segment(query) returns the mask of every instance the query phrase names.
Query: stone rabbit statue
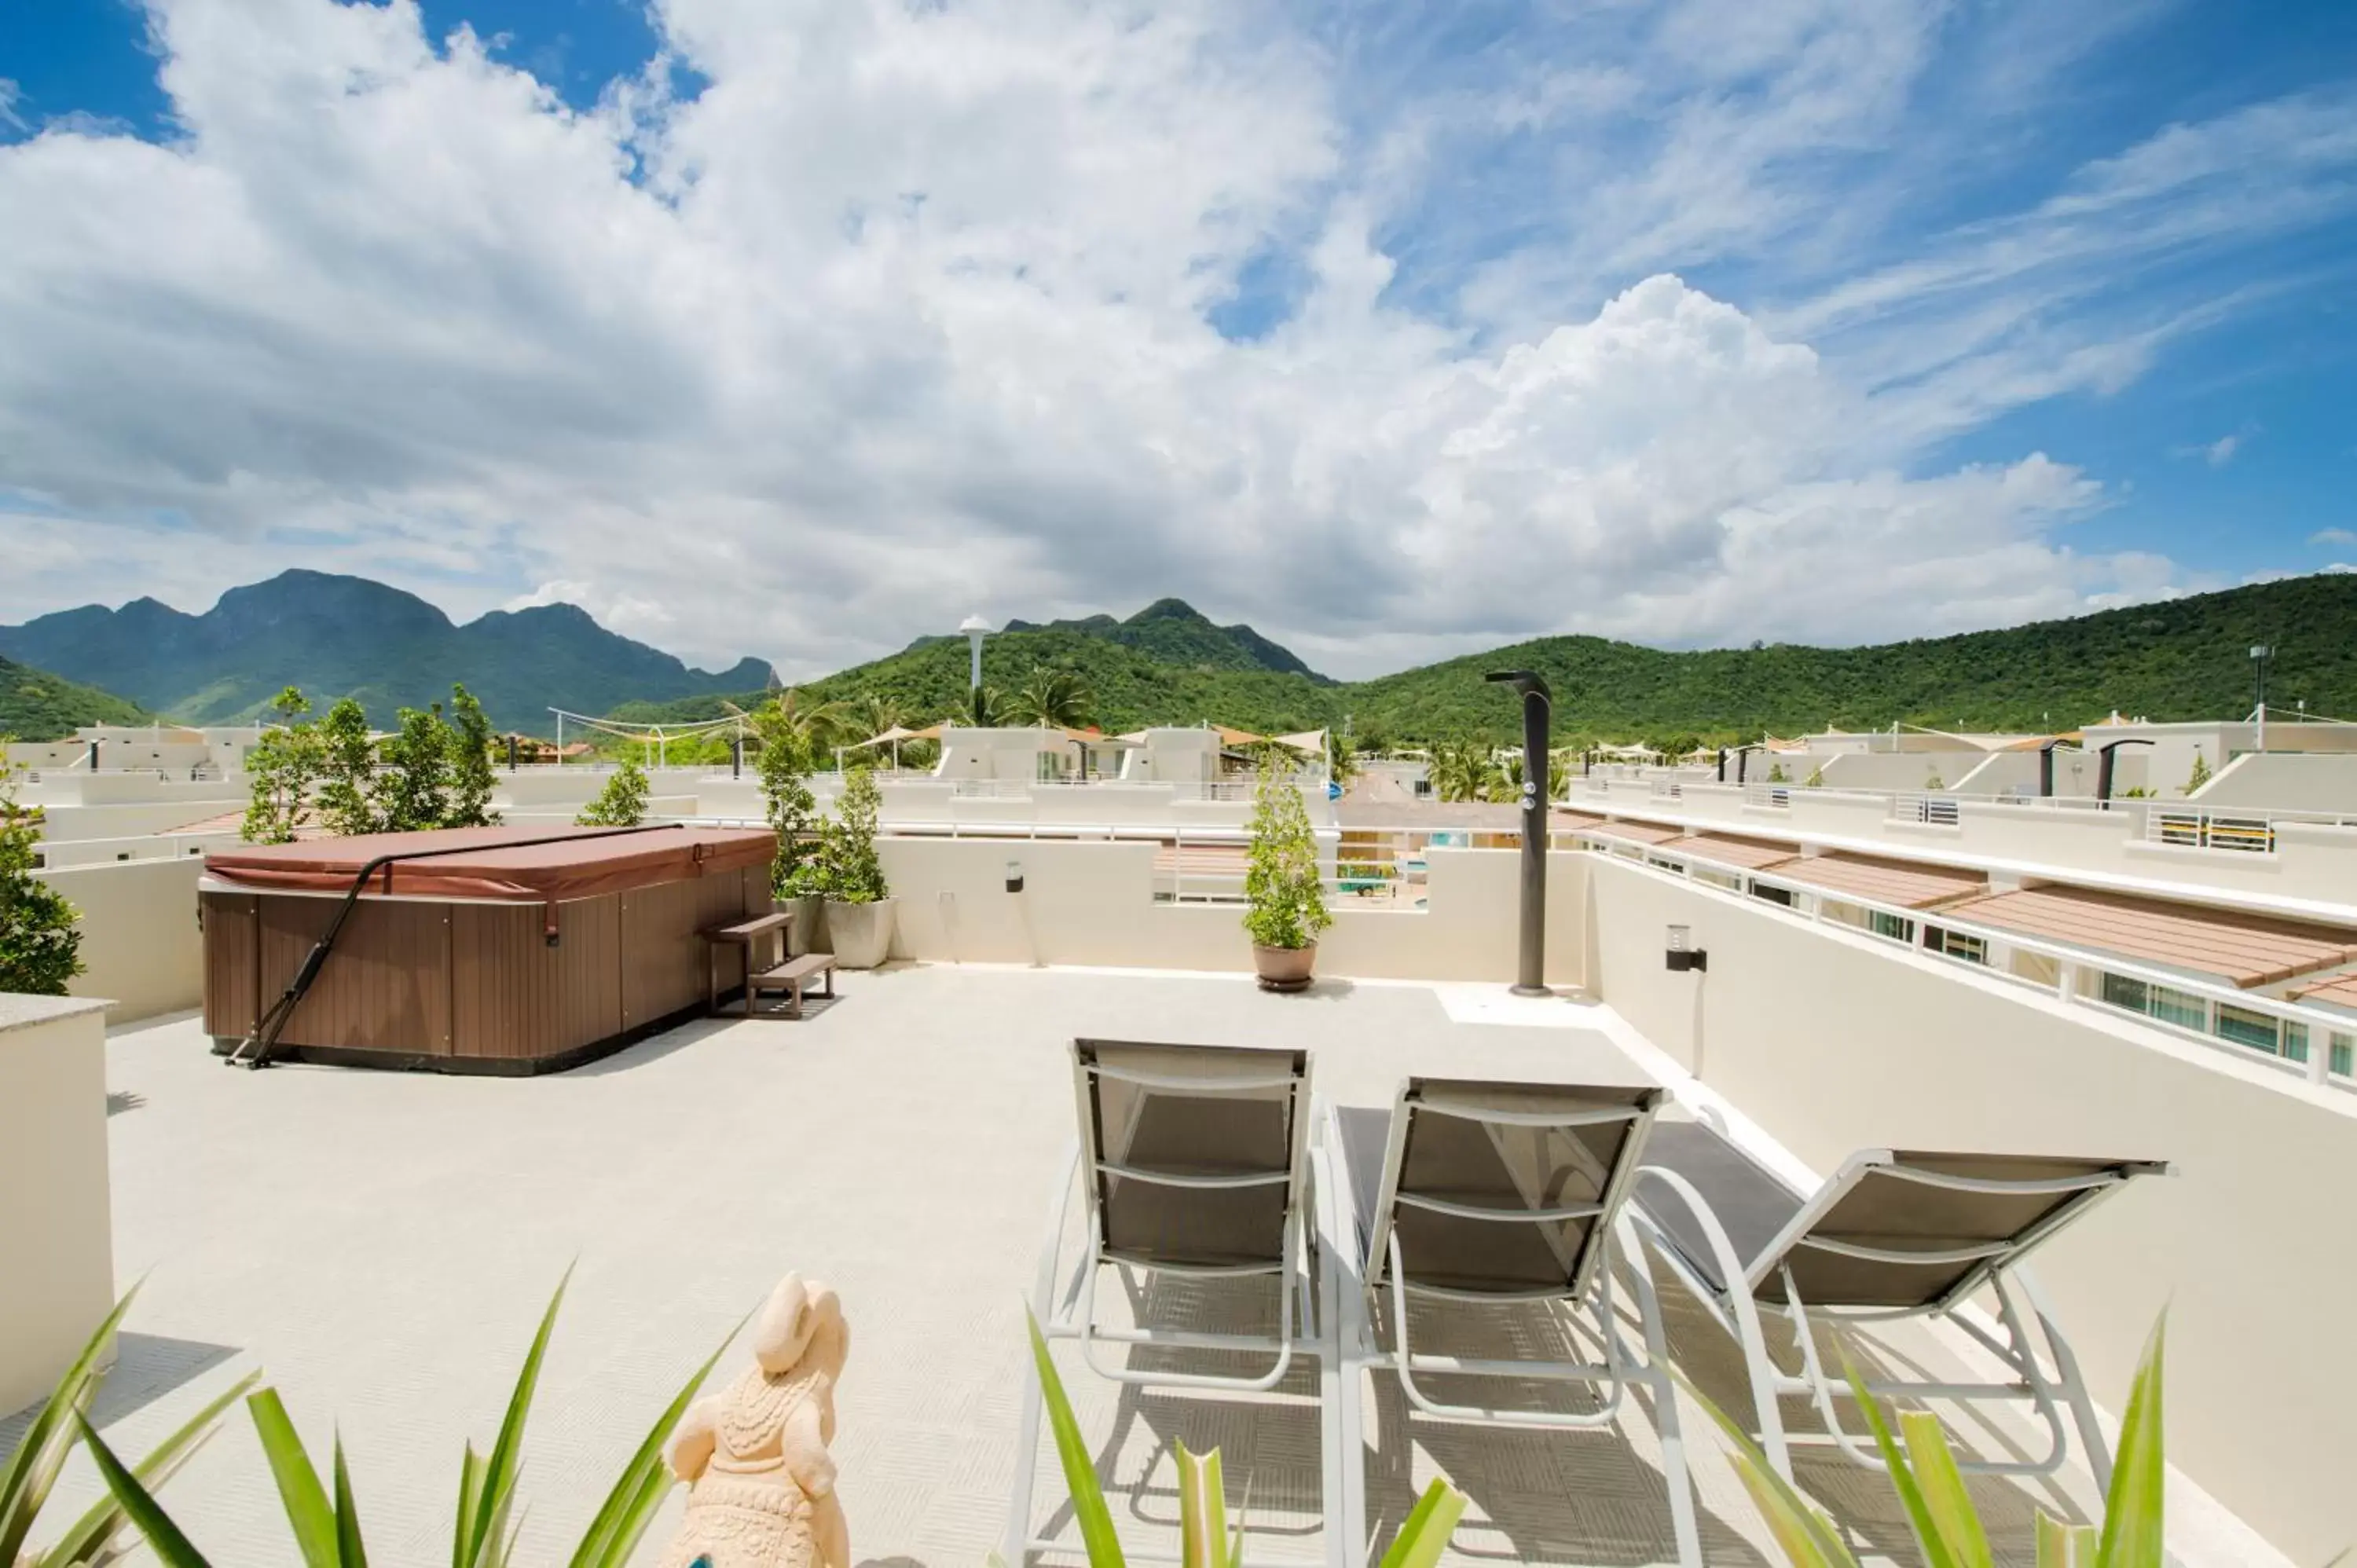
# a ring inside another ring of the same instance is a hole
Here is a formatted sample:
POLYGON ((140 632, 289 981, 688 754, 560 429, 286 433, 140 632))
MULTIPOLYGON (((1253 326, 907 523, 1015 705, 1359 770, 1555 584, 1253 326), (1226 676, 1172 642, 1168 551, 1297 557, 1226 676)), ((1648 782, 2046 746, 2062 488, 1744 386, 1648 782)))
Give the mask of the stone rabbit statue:
POLYGON ((835 1429, 834 1392, 848 1353, 849 1329, 834 1290, 791 1273, 777 1286, 751 1326, 754 1364, 721 1392, 697 1400, 685 1413, 667 1452, 670 1468, 691 1487, 680 1531, 661 1563, 664 1568, 851 1568, 847 1527, 834 1487, 836 1471, 827 1449, 835 1429))

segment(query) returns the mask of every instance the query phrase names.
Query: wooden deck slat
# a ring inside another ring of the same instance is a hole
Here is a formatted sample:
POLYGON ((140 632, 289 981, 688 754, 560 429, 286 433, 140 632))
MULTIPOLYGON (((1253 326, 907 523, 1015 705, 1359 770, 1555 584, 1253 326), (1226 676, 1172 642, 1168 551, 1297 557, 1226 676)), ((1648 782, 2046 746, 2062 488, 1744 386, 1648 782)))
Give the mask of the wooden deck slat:
POLYGON ((1600 821, 1593 824, 1584 824, 1577 830, 1595 836, 1617 838, 1641 844, 1660 844, 1683 836, 1683 830, 1673 826, 1621 821, 1600 821))
POLYGON ((2217 976, 2244 988, 2265 984, 2357 957, 2357 931, 2225 910, 2202 909, 2086 889, 2043 887, 1998 893, 1954 906, 1951 913, 1973 921, 2217 976))
POLYGON ((1986 891, 1986 877, 1976 872, 1835 852, 1811 858, 1796 857, 1770 868, 1774 878, 1913 909, 1921 909, 1986 891))
POLYGON ((1719 865, 1749 870, 1760 870, 1798 857, 1799 844, 1704 832, 1664 841, 1661 847, 1719 865))

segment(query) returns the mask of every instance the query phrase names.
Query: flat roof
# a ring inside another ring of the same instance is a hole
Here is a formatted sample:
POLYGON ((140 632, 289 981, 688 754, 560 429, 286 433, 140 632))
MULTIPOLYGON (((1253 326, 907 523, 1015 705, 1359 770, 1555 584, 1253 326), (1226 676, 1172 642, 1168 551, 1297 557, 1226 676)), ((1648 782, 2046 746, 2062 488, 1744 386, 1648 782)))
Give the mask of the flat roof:
POLYGON ((1992 894, 1954 906, 1949 912, 1980 923, 2225 979, 2240 988, 2266 984, 2357 957, 2357 931, 2227 910, 2206 908, 2083 888, 2047 886, 1992 894))
POLYGON ((2357 973, 2344 973, 2330 976, 2319 982, 2293 990, 2290 994, 2292 1000, 2322 1004, 2357 1011, 2357 973))
POLYGON ((1835 851, 1813 857, 1796 857, 1772 867, 1774 878, 1907 908, 1921 909, 1987 891, 1987 880, 1982 874, 1969 870, 1835 851))
POLYGON ((1660 847, 1722 865, 1752 870, 1761 869, 1797 857, 1801 847, 1795 843, 1773 841, 1712 832, 1697 832, 1664 841, 1660 847))
POLYGON ((1572 823, 1576 830, 1594 836, 1616 838, 1642 844, 1658 844, 1684 836, 1684 829, 1648 822, 1598 819, 1572 823))
POLYGON ((207 854, 206 874, 248 892, 344 893, 370 863, 385 855, 428 855, 390 862, 370 879, 369 893, 429 898, 557 901, 595 896, 765 865, 775 856, 776 835, 770 831, 664 824, 629 830, 524 825, 452 829, 322 839, 276 845, 244 845, 207 854))

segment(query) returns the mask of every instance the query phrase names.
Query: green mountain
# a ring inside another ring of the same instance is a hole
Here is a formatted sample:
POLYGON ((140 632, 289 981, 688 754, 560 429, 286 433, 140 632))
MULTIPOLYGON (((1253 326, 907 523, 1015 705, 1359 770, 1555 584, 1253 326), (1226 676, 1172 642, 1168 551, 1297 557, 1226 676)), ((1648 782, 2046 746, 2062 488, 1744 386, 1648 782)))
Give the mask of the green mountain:
MULTIPOLYGON (((1824 649, 1794 645, 1674 652, 1589 637, 1550 637, 1365 682, 1340 684, 1298 671, 1206 652, 1206 632, 1233 638, 1181 606, 1160 605, 1126 623, 1103 617, 997 633, 985 644, 985 682, 1010 691, 1041 665, 1075 670, 1093 692, 1095 720, 1110 730, 1211 720, 1268 733, 1351 722, 1356 735, 1405 741, 1474 736, 1506 741, 1520 733, 1512 697, 1480 679, 1492 669, 1535 668, 1553 685, 1557 737, 1734 739, 1768 731, 1881 727, 1896 721, 1945 727, 2022 729, 2076 726, 2114 711, 2160 720, 2239 716, 2252 705, 2251 645, 2275 648, 2270 699, 2276 709, 2357 717, 2357 575, 2321 575, 2009 628, 1870 647, 1824 649), (1112 635, 1157 612, 1170 624, 1133 639, 1112 635)), ((813 700, 888 698, 912 721, 926 722, 956 711, 967 688, 967 650, 960 639, 930 639, 901 653, 805 684, 813 700)), ((631 716, 679 721, 721 714, 720 698, 636 706, 631 716)), ((748 690, 732 700, 748 707, 764 694, 748 690)))
POLYGON ((1302 675, 1319 684, 1335 684, 1314 671, 1295 654, 1243 624, 1219 628, 1183 600, 1164 597, 1125 621, 1102 614, 1077 620, 1060 620, 1039 624, 1010 619, 1005 632, 1064 631, 1102 638, 1136 650, 1157 663, 1197 670, 1265 671, 1302 675))
MULTIPOLYGON (((1207 720, 1264 731, 1290 731, 1327 724, 1339 686, 1301 672, 1163 661, 1145 650, 1090 630, 1042 628, 996 633, 984 645, 984 678, 987 685, 1010 693, 1043 666, 1078 672, 1092 694, 1092 721, 1114 733, 1152 724, 1194 724, 1207 720)), ((804 701, 887 699, 910 723, 923 725, 964 710, 970 671, 968 647, 962 639, 927 639, 902 652, 801 686, 804 701)), ((726 702, 748 709, 768 694, 757 690, 657 703, 627 703, 612 715, 628 721, 683 723, 723 716, 726 702)))
POLYGON ((562 604, 491 613, 461 626, 418 596, 360 577, 291 570, 264 583, 230 590, 205 614, 192 616, 145 597, 114 609, 91 605, 0 628, 0 652, 129 696, 169 717, 193 723, 232 723, 253 718, 287 684, 298 686, 318 705, 349 694, 361 701, 375 725, 391 725, 398 708, 447 700, 453 682, 465 682, 500 725, 542 734, 551 728, 550 705, 598 714, 623 702, 746 689, 767 682, 767 664, 749 659, 718 674, 694 671, 669 654, 607 631, 578 607, 562 604))
POLYGON ((47 742, 68 736, 80 725, 102 724, 131 725, 148 722, 151 716, 134 703, 0 656, 0 733, 27 742, 47 742))
POLYGON ((1374 723, 1401 736, 1503 732, 1508 703, 1477 685, 1486 670, 1535 668, 1554 687, 1557 730, 1601 736, 1727 736, 1885 726, 1895 720, 1935 727, 2030 730, 2073 727, 2116 711, 2157 720, 2219 719, 2248 713, 2254 699, 2251 646, 2274 648, 2269 700, 2275 708, 2357 718, 2357 575, 2326 574, 2007 628, 1868 647, 1829 649, 1798 646, 1667 652, 1587 637, 1553 637, 1395 674, 1348 689, 1362 730, 1374 723))

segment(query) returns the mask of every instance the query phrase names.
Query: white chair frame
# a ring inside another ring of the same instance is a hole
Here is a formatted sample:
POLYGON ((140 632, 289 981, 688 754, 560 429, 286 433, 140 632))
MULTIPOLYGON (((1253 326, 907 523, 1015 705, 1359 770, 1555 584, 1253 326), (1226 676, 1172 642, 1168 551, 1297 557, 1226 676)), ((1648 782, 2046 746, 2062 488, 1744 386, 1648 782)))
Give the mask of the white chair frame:
MULTIPOLYGON (((1632 1384, 1652 1391, 1673 1528, 1683 1568, 1700 1568, 1702 1562, 1695 1504, 1659 1303, 1643 1251, 1623 1206, 1643 1137, 1639 1128, 1599 1201, 1545 1209, 1492 1211, 1398 1192, 1406 1116, 1437 1113, 1498 1126, 1566 1127, 1652 1117, 1650 1108, 1568 1112, 1492 1112, 1439 1102, 1395 1103, 1371 1234, 1346 1252, 1355 1270, 1339 1331, 1349 1383, 1363 1369, 1383 1369, 1394 1373, 1412 1409, 1428 1418, 1455 1423, 1572 1433, 1609 1428, 1618 1421, 1625 1394, 1632 1384), (1568 1287, 1507 1294, 1467 1292, 1407 1282, 1401 1242, 1389 1217, 1401 1202, 1476 1220, 1531 1223, 1587 1217, 1598 1222, 1579 1276, 1568 1287), (1456 1358, 1417 1352, 1411 1342, 1407 1306, 1407 1297, 1458 1303, 1471 1308, 1557 1305, 1585 1325, 1605 1349, 1602 1363, 1456 1358), (1417 1374, 1597 1384, 1602 1391, 1598 1408, 1587 1412, 1529 1411, 1445 1402, 1433 1398, 1417 1383, 1417 1374), (1615 1262, 1627 1263, 1645 1343, 1641 1357, 1626 1342, 1615 1308, 1615 1262), (1384 1317, 1379 1299, 1387 1289, 1391 1298, 1389 1345, 1375 1327, 1384 1317), (1374 1266, 1379 1252, 1389 1269, 1374 1266)), ((1329 1105, 1319 1112, 1335 1176, 1347 1180, 1337 1114, 1329 1105)), ((1353 1539, 1365 1553, 1363 1474, 1348 1516, 1353 1539)))
POLYGON ((1728 1288, 1720 1291, 1688 1265, 1679 1248, 1642 1204, 1631 1205, 1636 1227, 1653 1250, 1742 1349, 1762 1449, 1778 1474, 1792 1481, 1792 1447, 1814 1444, 1786 1433, 1778 1400, 1784 1393, 1808 1396, 1826 1430, 1823 1440, 1865 1469, 1887 1469, 1870 1439, 1849 1432, 1835 1402, 1857 1397, 1846 1375, 1829 1375, 1816 1347, 1812 1316, 1844 1326, 1936 1317, 1953 1325, 2013 1374, 2006 1382, 1959 1382, 1899 1378, 1861 1379, 1870 1396, 1974 1404, 2028 1402, 2047 1432, 2044 1452, 2018 1459, 1958 1458, 1964 1473, 2023 1477, 2050 1477, 2068 1460, 2070 1445, 2062 1414, 2066 1406, 2099 1490, 2108 1491, 2113 1462, 2081 1369, 2051 1305, 2022 1261, 2029 1251, 2144 1173, 2167 1167, 2128 1165, 2126 1169, 2040 1180, 2012 1181, 1952 1176, 1907 1165, 1889 1149, 1856 1153, 1801 1208, 1784 1229, 1747 1264, 1704 1195, 1686 1176, 1661 1165, 1641 1166, 1636 1179, 1658 1183, 1693 1216, 1728 1288), (2078 1192, 2018 1237, 1948 1251, 1883 1250, 1810 1235, 1812 1229, 1862 1181, 1876 1176, 1961 1191, 2022 1195, 2078 1192), (1820 1250, 1875 1262, 1975 1263, 1932 1302, 1903 1308, 1862 1308, 1805 1304, 1792 1273, 1788 1259, 1798 1249, 1820 1250), (1768 1351, 1757 1289, 1771 1274, 1781 1278, 1786 1297, 1781 1311, 1792 1326, 1803 1368, 1797 1375, 1781 1369, 1768 1351), (2002 1339, 1961 1308, 1983 1287, 1995 1295, 2002 1339))
MULTIPOLYGON (((1365 1468, 1355 1376, 1345 1377, 1334 1329, 1341 1315, 1334 1261, 1344 1256, 1342 1224, 1322 1145, 1314 1138, 1308 1069, 1299 1076, 1165 1077, 1102 1064, 1075 1068, 1082 1136, 1071 1141, 1050 1199, 1032 1298, 1032 1311, 1047 1341, 1075 1340, 1090 1370, 1109 1380, 1144 1389, 1266 1396, 1287 1376, 1297 1356, 1318 1361, 1325 1547, 1324 1568, 1355 1568, 1349 1542, 1363 1543, 1362 1532, 1344 1528, 1365 1468), (1296 1097, 1289 1170, 1282 1175, 1200 1177, 1142 1171, 1103 1161, 1092 1147, 1088 1072, 1147 1088, 1216 1092, 1290 1087, 1296 1097), (1099 1170, 1153 1184, 1208 1189, 1286 1182, 1289 1187, 1281 1263, 1211 1267, 1137 1262, 1103 1256, 1095 1175, 1099 1170), (1272 1336, 1108 1327, 1096 1321, 1095 1297, 1100 1268, 1107 1266, 1204 1279, 1270 1275, 1279 1280, 1278 1332, 1272 1336), (1266 1370, 1240 1376, 1138 1370, 1101 1361, 1098 1348, 1107 1345, 1182 1350, 1265 1353, 1273 1358, 1266 1370), (1065 1237, 1075 1207, 1084 1219, 1087 1239, 1065 1267, 1065 1237)), ((1032 1552, 1071 1549, 1071 1543, 1032 1534, 1042 1393, 1035 1369, 1027 1374, 1012 1497, 1002 1554, 1008 1568, 1023 1568, 1032 1552)), ((1179 1553, 1124 1545, 1125 1558, 1142 1562, 1178 1562, 1179 1553)), ((1245 1562, 1301 1568, 1312 1559, 1254 1556, 1245 1562)))

